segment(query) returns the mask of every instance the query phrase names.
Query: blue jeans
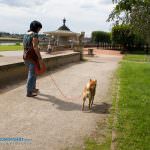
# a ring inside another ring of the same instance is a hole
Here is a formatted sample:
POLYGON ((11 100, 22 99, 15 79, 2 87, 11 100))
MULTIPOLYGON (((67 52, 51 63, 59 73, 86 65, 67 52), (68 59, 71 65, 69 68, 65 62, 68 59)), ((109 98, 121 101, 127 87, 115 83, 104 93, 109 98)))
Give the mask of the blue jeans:
POLYGON ((29 61, 25 61, 25 65, 28 67, 28 71, 27 86, 27 94, 28 94, 32 93, 33 89, 37 88, 36 87, 36 77, 35 68, 35 64, 33 62, 29 61))

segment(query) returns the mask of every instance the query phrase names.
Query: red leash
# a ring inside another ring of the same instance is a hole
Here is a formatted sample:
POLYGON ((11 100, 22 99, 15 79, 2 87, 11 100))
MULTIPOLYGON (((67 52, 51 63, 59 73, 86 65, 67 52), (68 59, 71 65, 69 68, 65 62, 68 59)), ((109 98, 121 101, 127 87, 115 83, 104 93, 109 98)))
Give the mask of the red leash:
MULTIPOLYGON (((55 81, 51 74, 50 75, 50 76, 55 86, 64 98, 68 99, 69 100, 73 100, 80 99, 82 95, 78 97, 74 98, 76 97, 72 98, 70 96, 70 98, 66 96, 65 95, 59 87, 55 81)), ((41 75, 41 74, 45 73, 46 69, 46 67, 44 63, 42 64, 42 68, 39 68, 37 63, 35 66, 35 71, 37 75, 41 75)))
POLYGON ((70 96, 70 98, 66 96, 65 95, 59 87, 55 81, 51 74, 50 75, 50 76, 55 86, 61 94, 62 96, 68 100, 76 100, 81 98, 83 96, 81 95, 78 97, 71 98, 70 96))

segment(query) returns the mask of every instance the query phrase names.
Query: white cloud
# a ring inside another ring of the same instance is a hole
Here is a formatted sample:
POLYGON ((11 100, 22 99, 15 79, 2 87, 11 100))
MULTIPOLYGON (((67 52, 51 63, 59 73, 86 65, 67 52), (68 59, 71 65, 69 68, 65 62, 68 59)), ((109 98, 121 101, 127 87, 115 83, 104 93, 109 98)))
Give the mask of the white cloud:
POLYGON ((49 0, 45 1, 39 0, 14 0, 16 1, 8 0, 0 0, 0 30, 3 31, 22 33, 23 33, 27 30, 28 30, 30 22, 33 20, 38 20, 43 24, 43 28, 42 31, 47 31, 56 30, 60 25, 61 27, 63 17, 66 17, 67 21, 67 26, 73 31, 78 32, 85 31, 87 35, 90 35, 91 31, 96 30, 101 30, 108 31, 110 28, 110 23, 105 22, 107 19, 109 14, 113 8, 113 5, 106 0, 109 3, 104 3, 103 4, 104 0, 63 0, 49 0))
POLYGON ((0 4, 1 3, 11 6, 24 7, 29 7, 33 5, 42 5, 43 4, 43 0, 0 0, 0 4))
POLYGON ((112 4, 112 0, 99 0, 99 3, 102 4, 112 4))

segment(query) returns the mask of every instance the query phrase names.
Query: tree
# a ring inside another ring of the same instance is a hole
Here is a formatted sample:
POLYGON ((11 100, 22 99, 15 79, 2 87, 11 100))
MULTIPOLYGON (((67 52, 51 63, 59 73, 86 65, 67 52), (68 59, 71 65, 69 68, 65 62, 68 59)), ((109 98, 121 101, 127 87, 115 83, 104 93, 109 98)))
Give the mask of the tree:
POLYGON ((117 0, 113 0, 114 3, 117 3, 114 9, 110 15, 109 16, 108 21, 114 20, 118 23, 119 21, 119 24, 130 24, 133 30, 145 38, 148 44, 150 44, 150 9, 150 0, 117 0))
POLYGON ((108 32, 100 31, 93 31, 92 34, 92 41, 97 43, 101 42, 102 43, 110 43, 111 42, 110 35, 112 35, 108 32))
POLYGON ((133 44, 134 34, 131 32, 130 27, 131 26, 125 25, 116 25, 118 26, 114 26, 112 29, 112 40, 113 44, 118 44, 122 45, 124 50, 127 49, 128 44, 129 45, 132 45, 133 44))
POLYGON ((132 25, 133 29, 143 36, 143 38, 145 38, 148 44, 149 43, 150 45, 150 1, 148 6, 147 4, 149 3, 146 4, 145 2, 145 5, 142 6, 140 5, 132 9, 132 12, 130 16, 131 17, 131 21, 130 21, 132 25))
POLYGON ((144 44, 144 40, 141 37, 141 36, 135 33, 134 32, 131 28, 130 25, 117 25, 113 27, 112 30, 112 40, 113 44, 118 44, 123 46, 123 50, 130 50, 130 47, 131 49, 134 45, 137 46, 143 44, 144 44))

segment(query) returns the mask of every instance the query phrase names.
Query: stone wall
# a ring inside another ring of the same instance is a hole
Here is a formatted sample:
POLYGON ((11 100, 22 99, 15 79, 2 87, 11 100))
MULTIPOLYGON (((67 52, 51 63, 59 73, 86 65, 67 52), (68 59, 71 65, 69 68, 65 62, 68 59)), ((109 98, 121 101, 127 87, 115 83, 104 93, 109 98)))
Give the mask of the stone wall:
MULTIPOLYGON (((27 77, 27 70, 24 64, 24 62, 20 62, 18 63, 12 64, 0 66, 0 88, 4 88, 6 86, 10 86, 8 85, 14 84, 18 82, 26 79, 27 77)), ((44 58, 44 61, 46 65, 47 71, 55 68, 69 63, 76 62, 80 61, 80 53, 76 52, 72 52, 68 54, 63 54, 55 56, 50 57, 48 58, 44 58)))

